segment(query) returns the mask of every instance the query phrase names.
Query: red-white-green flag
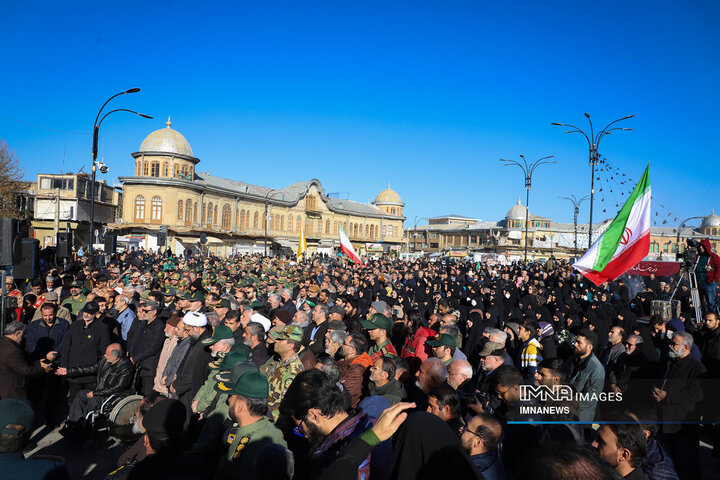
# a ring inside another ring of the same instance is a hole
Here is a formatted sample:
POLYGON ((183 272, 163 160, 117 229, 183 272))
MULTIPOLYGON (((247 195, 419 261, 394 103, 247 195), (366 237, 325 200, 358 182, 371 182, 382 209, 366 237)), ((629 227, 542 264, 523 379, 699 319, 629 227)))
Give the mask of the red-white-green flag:
POLYGON ((358 264, 365 265, 357 254, 348 238, 343 230, 342 226, 339 226, 339 232, 341 252, 348 256, 352 262, 358 264))
POLYGON ((604 233, 597 239, 586 253, 573 266, 588 279, 598 286, 608 281, 612 281, 637 264, 648 254, 650 243, 651 208, 651 191, 648 165, 632 193, 615 218, 604 233))

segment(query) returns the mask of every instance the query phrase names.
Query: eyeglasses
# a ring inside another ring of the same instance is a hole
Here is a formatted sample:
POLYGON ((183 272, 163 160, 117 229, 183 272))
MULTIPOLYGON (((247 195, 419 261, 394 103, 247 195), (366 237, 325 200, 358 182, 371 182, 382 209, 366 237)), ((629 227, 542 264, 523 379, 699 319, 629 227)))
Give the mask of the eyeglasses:
POLYGON ((482 436, 475 432, 474 432, 467 427, 467 425, 462 425, 459 429, 459 430, 461 434, 465 432, 471 433, 473 435, 477 436, 478 438, 482 438, 482 436))
POLYGON ((302 427, 302 425, 305 421, 307 417, 307 412, 305 415, 298 425, 297 425, 293 428, 293 432, 294 434, 303 438, 308 438, 307 434, 302 427))
POLYGON ((626 342, 625 345, 627 347, 633 347, 637 345, 632 343, 626 342))

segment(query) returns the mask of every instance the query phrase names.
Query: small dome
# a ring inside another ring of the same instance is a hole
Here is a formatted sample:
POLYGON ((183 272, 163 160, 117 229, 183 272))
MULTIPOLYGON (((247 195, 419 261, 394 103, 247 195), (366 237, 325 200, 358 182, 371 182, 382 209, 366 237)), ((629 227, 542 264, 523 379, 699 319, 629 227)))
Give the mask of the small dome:
POLYGON ((193 153, 189 144, 183 135, 171 128, 170 118, 169 117, 165 128, 157 130, 148 135, 140 145, 139 152, 151 152, 174 153, 192 157, 193 153))
POLYGON ((710 215, 704 217, 702 222, 699 228, 716 227, 720 227, 720 216, 714 213, 714 210, 712 210, 710 215))
POLYGON ((387 188, 379 193, 376 198, 374 204, 378 205, 385 204, 402 204, 402 200, 398 193, 391 189, 389 183, 387 188))
POLYGON ((505 218, 509 220, 525 220, 526 212, 526 207, 522 205, 521 201, 518 197, 518 203, 512 207, 507 213, 505 218))

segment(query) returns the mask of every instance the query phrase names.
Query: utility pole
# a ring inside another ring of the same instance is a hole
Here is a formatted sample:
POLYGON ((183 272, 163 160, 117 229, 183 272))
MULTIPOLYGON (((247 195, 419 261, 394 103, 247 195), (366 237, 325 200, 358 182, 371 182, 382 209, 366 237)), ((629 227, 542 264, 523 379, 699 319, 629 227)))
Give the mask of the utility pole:
POLYGON ((59 228, 60 206, 60 188, 58 187, 55 192, 55 204, 54 227, 54 238, 57 243, 57 236, 59 232, 59 228))

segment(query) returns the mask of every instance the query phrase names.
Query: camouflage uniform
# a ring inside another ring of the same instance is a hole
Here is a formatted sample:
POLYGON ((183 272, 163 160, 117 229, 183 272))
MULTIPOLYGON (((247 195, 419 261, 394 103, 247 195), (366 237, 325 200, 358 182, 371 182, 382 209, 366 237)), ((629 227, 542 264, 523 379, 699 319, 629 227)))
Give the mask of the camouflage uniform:
POLYGON ((296 375, 304 370, 303 365, 299 358, 297 352, 284 361, 280 362, 269 372, 267 376, 269 387, 268 407, 272 415, 273 421, 277 421, 279 414, 279 409, 280 403, 289 386, 292 382, 296 375))

